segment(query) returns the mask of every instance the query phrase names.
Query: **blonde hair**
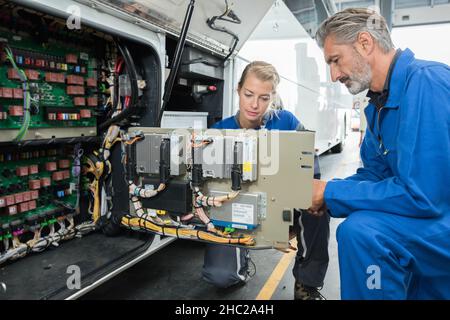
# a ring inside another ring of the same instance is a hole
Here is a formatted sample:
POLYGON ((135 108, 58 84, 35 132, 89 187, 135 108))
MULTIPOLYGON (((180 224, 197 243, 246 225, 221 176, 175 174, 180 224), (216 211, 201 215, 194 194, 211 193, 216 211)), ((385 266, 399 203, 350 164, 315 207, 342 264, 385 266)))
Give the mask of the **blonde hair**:
POLYGON ((339 44, 348 44, 355 43, 360 32, 368 32, 379 46, 385 53, 389 52, 394 47, 386 21, 383 17, 374 11, 362 8, 348 8, 332 16, 323 22, 316 33, 316 41, 321 48, 323 48, 325 40, 329 35, 335 36, 336 42, 339 44))
POLYGON ((271 81, 273 88, 273 93, 275 93, 280 80, 279 74, 273 65, 269 63, 262 61, 253 61, 246 66, 242 74, 238 84, 238 89, 241 89, 249 73, 251 73, 256 76, 256 78, 262 81, 271 81))

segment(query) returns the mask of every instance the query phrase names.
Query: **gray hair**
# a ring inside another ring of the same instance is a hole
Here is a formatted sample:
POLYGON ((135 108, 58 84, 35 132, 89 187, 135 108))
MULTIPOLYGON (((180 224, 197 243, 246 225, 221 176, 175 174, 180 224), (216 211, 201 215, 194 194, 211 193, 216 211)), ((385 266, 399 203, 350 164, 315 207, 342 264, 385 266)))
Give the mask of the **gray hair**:
POLYGON ((374 11, 362 8, 348 8, 331 16, 321 24, 316 34, 316 40, 319 46, 323 48, 325 40, 329 35, 334 35, 337 43, 344 44, 355 43, 360 32, 368 32, 374 39, 382 50, 386 53, 393 49, 394 47, 386 21, 384 18, 374 11))

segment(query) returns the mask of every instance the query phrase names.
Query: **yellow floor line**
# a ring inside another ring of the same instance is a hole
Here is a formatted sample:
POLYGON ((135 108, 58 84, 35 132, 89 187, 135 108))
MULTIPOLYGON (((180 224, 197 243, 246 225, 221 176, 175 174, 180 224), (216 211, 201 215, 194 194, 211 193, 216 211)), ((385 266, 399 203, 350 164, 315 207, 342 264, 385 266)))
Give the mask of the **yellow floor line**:
MULTIPOLYGON (((296 251, 291 251, 287 253, 284 253, 282 257, 275 268, 270 276, 267 280, 263 287, 260 291, 255 300, 270 300, 275 291, 278 286, 296 253, 296 251)), ((291 244, 295 247, 298 245, 295 238, 291 240, 291 244)))

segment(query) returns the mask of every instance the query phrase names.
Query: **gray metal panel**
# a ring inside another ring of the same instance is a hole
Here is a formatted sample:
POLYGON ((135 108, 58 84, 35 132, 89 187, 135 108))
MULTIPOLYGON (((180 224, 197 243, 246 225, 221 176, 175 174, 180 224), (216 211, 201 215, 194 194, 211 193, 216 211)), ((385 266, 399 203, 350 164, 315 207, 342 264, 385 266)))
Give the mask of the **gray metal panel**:
POLYGON ((148 135, 146 134, 144 139, 136 144, 136 169, 138 173, 159 174, 160 147, 163 135, 158 135, 152 134, 148 135))
POLYGON ((224 170, 225 164, 224 141, 223 137, 214 137, 213 141, 214 142, 206 146, 201 149, 202 156, 203 172, 203 177, 208 178, 222 178, 226 177, 224 170))
POLYGON ((180 72, 183 73, 201 75, 217 79, 223 80, 223 75, 222 60, 213 56, 204 53, 197 49, 189 47, 186 47, 183 52, 182 63, 180 67, 180 72), (203 60, 209 62, 207 63, 199 62, 198 59, 203 60), (217 66, 212 65, 216 64, 217 66), (197 62, 193 61, 197 60, 197 62))
MULTIPOLYGON (((214 207, 210 208, 210 218, 213 220, 217 220, 227 222, 231 222, 240 225, 246 224, 255 226, 259 224, 259 221, 262 215, 262 193, 241 193, 232 201, 226 202, 220 207, 214 207), (246 210, 242 210, 241 212, 237 212, 237 207, 239 206, 246 207, 246 210), (248 211, 243 214, 242 211, 248 211)), ((210 191, 209 195, 216 196, 222 196, 227 194, 227 192, 217 191, 210 191)))
MULTIPOLYGON (((233 154, 233 152, 235 137, 225 137, 225 170, 224 177, 228 179, 232 178, 231 177, 231 173, 232 165, 234 161, 233 154)), ((242 154, 238 154, 239 164, 242 164, 242 154)))
MULTIPOLYGON (((163 31, 176 36, 180 35, 180 28, 184 19, 189 0, 184 0, 171 1, 163 0, 140 0, 136 1, 122 0, 117 0, 113 1, 107 0, 77 0, 77 2, 84 3, 97 9, 147 28, 151 30, 163 31)), ((207 19, 212 17, 221 15, 225 10, 225 1, 221 0, 197 0, 193 13, 190 27, 187 36, 187 41, 206 48, 220 55, 227 54, 231 40, 231 36, 229 34, 210 29, 206 23, 207 19)), ((215 22, 218 27, 225 27, 239 36, 240 40, 237 45, 236 50, 238 52, 252 32, 273 4, 274 0, 258 0, 258 6, 251 1, 238 1, 231 5, 233 10, 238 17, 242 20, 241 24, 229 23, 219 20, 215 22)))

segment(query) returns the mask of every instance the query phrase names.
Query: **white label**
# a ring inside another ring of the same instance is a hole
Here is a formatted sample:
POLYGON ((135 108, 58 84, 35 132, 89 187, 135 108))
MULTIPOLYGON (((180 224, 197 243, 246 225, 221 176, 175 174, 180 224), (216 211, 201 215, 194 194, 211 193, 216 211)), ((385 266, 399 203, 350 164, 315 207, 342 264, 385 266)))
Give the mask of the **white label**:
POLYGON ((246 225, 232 224, 232 226, 231 224, 232 228, 241 229, 248 229, 246 225))
POLYGON ((235 223, 253 224, 253 218, 254 206, 250 204, 232 203, 232 221, 235 223))
POLYGON ((80 52, 80 59, 83 60, 89 60, 89 56, 88 54, 84 52, 80 52))
POLYGON ((5 200, 4 199, 0 199, 0 207, 4 207, 5 205, 5 200))

